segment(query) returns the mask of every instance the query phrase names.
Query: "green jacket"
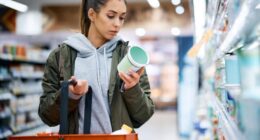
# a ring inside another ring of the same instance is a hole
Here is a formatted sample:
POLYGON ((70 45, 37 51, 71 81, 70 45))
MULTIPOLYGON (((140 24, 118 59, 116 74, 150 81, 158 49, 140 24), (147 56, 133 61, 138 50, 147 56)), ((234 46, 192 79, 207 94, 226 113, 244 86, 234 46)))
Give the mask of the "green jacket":
MULTIPOLYGON (((127 42, 120 41, 117 46, 113 53, 110 79, 108 95, 108 99, 110 106, 110 111, 111 113, 110 118, 113 131, 120 129, 123 124, 127 124, 129 126, 133 128, 138 128, 143 124, 153 115, 154 111, 154 106, 153 102, 150 97, 150 87, 147 76, 146 72, 142 75, 138 84, 132 88, 122 93, 120 90, 121 81, 118 75, 117 69, 117 65, 126 53, 127 51, 127 42)), ((54 126, 59 125, 60 117, 59 115, 60 111, 60 105, 61 83, 65 80, 69 80, 74 73, 75 60, 77 56, 77 51, 70 47, 64 44, 52 51, 49 56, 45 67, 42 85, 44 93, 40 98, 40 103, 38 113, 43 122, 50 126, 54 126)), ((78 106, 80 100, 69 99, 69 104, 68 125, 70 134, 77 134, 79 125, 78 124, 79 111, 78 106)))

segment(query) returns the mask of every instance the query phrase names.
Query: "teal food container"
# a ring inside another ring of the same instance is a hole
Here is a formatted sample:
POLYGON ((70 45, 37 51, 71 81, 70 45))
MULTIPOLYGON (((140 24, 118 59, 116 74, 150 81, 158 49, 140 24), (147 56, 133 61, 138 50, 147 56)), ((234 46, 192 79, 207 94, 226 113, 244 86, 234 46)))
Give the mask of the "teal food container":
POLYGON ((259 42, 257 39, 256 41, 252 43, 246 47, 239 49, 238 52, 239 67, 241 80, 241 91, 242 93, 240 98, 241 112, 241 127, 242 131, 247 139, 250 140, 259 140, 260 138, 260 84, 260 47, 259 42))

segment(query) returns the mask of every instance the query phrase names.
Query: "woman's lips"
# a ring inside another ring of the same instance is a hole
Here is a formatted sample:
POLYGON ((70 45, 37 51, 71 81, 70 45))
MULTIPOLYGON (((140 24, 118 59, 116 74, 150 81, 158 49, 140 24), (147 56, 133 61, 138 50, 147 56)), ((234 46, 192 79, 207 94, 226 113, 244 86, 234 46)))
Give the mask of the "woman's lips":
POLYGON ((117 31, 110 31, 111 34, 117 34, 119 32, 117 31))

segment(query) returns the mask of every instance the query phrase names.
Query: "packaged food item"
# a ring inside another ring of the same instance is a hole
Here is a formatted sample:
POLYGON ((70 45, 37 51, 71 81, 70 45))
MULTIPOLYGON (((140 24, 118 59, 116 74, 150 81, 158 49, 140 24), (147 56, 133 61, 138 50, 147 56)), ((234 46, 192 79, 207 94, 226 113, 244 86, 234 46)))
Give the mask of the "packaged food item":
POLYGON ((121 128, 121 129, 115 131, 110 134, 115 135, 120 134, 118 135, 125 134, 130 134, 131 133, 133 129, 125 124, 123 124, 121 128))
POLYGON ((146 66, 149 62, 149 56, 147 52, 142 48, 137 46, 133 46, 131 47, 130 47, 128 52, 120 62, 117 67, 118 71, 121 72, 128 74, 129 72, 129 70, 136 71, 138 71, 141 67, 146 66))

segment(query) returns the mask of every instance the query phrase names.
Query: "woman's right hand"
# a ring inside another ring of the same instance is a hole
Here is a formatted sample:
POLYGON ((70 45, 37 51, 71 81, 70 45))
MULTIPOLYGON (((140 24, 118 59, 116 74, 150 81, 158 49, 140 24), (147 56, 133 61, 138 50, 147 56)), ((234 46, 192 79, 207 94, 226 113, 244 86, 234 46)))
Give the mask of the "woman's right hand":
POLYGON ((74 94, 77 95, 83 95, 87 93, 88 89, 88 82, 85 80, 79 80, 75 78, 77 77, 73 76, 72 76, 70 80, 74 80, 78 83, 75 85, 69 85, 69 92, 74 94))

